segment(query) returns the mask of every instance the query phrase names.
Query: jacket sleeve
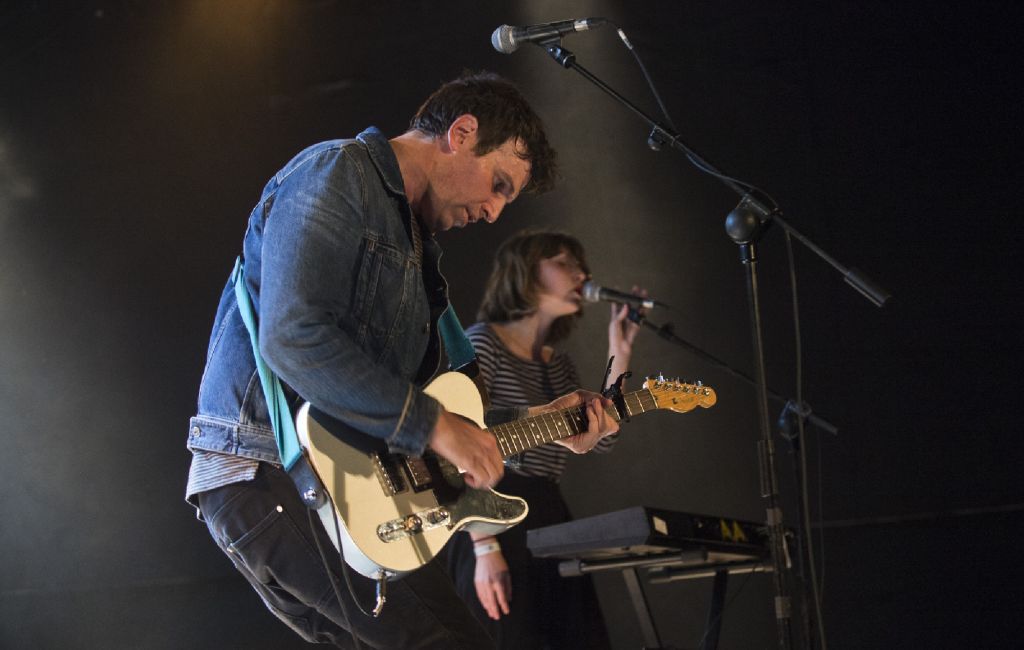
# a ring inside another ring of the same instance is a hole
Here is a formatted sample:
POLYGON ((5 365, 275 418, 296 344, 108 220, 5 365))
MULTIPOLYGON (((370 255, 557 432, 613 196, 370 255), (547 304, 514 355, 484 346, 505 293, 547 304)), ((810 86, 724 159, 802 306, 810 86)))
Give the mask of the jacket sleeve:
POLYGON ((414 455, 422 454, 440 411, 440 404, 410 382, 372 359, 340 324, 346 317, 359 268, 359 256, 366 208, 360 167, 341 149, 319 153, 282 180, 264 224, 260 269, 259 347, 269 366, 302 397, 355 430, 386 440, 393 451, 414 455))

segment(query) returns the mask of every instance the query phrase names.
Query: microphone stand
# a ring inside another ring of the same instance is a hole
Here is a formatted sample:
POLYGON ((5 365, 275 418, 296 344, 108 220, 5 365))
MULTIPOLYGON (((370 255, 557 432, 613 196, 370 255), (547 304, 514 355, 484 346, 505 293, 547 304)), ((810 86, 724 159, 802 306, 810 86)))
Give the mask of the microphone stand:
MULTIPOLYGON (((672 322, 661 325, 654 324, 637 310, 630 308, 627 318, 654 331, 657 336, 681 347, 704 360, 757 388, 757 382, 748 375, 732 367, 727 363, 675 334, 672 322)), ((779 417, 779 422, 787 421, 787 426, 792 427, 796 424, 788 422, 795 416, 799 417, 824 431, 833 435, 838 435, 838 428, 827 420, 815 414, 807 403, 800 406, 769 387, 766 390, 769 397, 784 404, 783 409, 779 417)))
MULTIPOLYGON (((786 398, 768 387, 766 391, 769 397, 784 404, 777 422, 781 434, 790 444, 794 459, 795 484, 800 490, 804 484, 801 465, 799 459, 799 448, 803 422, 808 422, 833 435, 838 435, 838 429, 828 421, 813 413, 808 403, 798 405, 794 400, 786 398)), ((675 334, 672 323, 658 325, 651 322, 635 308, 630 308, 627 318, 636 323, 650 328, 660 337, 685 349, 736 377, 757 388, 757 382, 746 374, 733 368, 728 364, 675 334)), ((796 538, 798 553, 797 574, 800 578, 800 593, 804 595, 809 579, 806 571, 805 560, 806 551, 805 544, 809 543, 809 530, 803 531, 806 518, 803 499, 798 497, 798 521, 796 538)), ((804 626, 804 638, 811 639, 811 622, 805 597, 799 603, 804 626)), ((808 554, 807 562, 812 561, 808 554)))
POLYGON ((682 142, 679 135, 651 118, 639 108, 577 63, 575 55, 561 46, 559 37, 536 43, 563 67, 574 70, 644 120, 652 129, 648 139, 648 145, 657 151, 666 144, 685 155, 694 165, 717 178, 741 197, 740 202, 726 218, 726 231, 739 247, 741 262, 745 268, 753 347, 755 352, 758 412, 761 438, 758 445, 762 497, 766 499, 766 522, 770 545, 775 593, 775 615, 779 649, 790 650, 793 646, 791 581, 782 512, 779 501, 774 448, 770 429, 767 404, 768 400, 757 273, 757 244, 765 230, 772 222, 778 224, 843 274, 844 280, 877 306, 882 306, 891 297, 886 291, 855 269, 843 267, 784 221, 778 207, 769 207, 749 190, 718 170, 682 142))

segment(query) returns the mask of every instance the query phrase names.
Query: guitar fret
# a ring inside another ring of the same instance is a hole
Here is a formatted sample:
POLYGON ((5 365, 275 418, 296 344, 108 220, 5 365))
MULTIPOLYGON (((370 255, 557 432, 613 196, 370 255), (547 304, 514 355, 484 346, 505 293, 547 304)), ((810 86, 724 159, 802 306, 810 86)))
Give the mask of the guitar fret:
POLYGON ((512 437, 514 434, 514 432, 510 426, 504 426, 504 440, 505 444, 504 446, 505 450, 504 453, 511 456, 514 452, 514 440, 512 437))
POLYGON ((563 416, 560 419, 560 423, 564 428, 561 433, 563 437, 566 437, 574 435, 579 432, 578 417, 580 412, 575 409, 565 411, 563 416))
POLYGON ((522 430, 522 424, 517 421, 512 423, 511 425, 514 437, 515 444, 513 448, 514 453, 518 453, 527 447, 524 443, 523 444, 521 433, 525 433, 522 430))
POLYGON ((565 437, 565 421, 561 414, 550 414, 549 418, 550 424, 554 429, 550 436, 553 440, 565 437))
POLYGON ((567 427, 573 432, 568 435, 575 435, 580 433, 584 430, 583 423, 583 409, 581 408, 567 412, 568 420, 567 427))
POLYGON ((625 396, 624 403, 625 408, 627 417, 632 417, 635 413, 635 408, 641 405, 638 404, 632 406, 630 402, 636 402, 634 393, 629 395, 625 396))
POLYGON ((517 452, 522 452, 529 448, 528 433, 523 422, 517 421, 515 427, 517 431, 517 435, 516 439, 518 444, 517 452))
POLYGON ((529 429, 531 443, 530 447, 534 447, 540 444, 540 434, 538 422, 532 419, 529 423, 530 431, 529 429))
POLYGON ((494 427, 492 429, 497 439, 499 447, 500 452, 502 453, 503 457, 508 455, 507 446, 505 438, 503 432, 502 427, 494 427))
POLYGON ((517 420, 510 425, 515 431, 515 452, 519 453, 528 446, 526 442, 526 430, 521 422, 517 420))
POLYGON ((572 425, 573 414, 573 410, 568 410, 554 415, 559 439, 574 435, 575 429, 572 425))
POLYGON ((546 442, 549 442, 558 439, 557 418, 555 414, 547 413, 543 415, 542 421, 544 422, 545 432, 544 438, 546 442), (552 432, 552 425, 556 429, 552 432))
POLYGON ((546 427, 545 416, 541 415, 531 420, 531 432, 532 436, 531 441, 531 447, 536 447, 543 443, 547 426, 546 427))

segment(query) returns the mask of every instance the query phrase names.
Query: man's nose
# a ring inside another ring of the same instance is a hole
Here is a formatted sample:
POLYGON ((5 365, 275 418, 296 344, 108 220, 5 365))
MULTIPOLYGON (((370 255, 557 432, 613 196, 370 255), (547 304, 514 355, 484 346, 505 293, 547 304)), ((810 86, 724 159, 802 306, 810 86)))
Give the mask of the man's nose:
POLYGON ((484 206, 482 210, 484 220, 489 223, 493 223, 497 221, 505 205, 505 200, 498 198, 489 200, 484 206))

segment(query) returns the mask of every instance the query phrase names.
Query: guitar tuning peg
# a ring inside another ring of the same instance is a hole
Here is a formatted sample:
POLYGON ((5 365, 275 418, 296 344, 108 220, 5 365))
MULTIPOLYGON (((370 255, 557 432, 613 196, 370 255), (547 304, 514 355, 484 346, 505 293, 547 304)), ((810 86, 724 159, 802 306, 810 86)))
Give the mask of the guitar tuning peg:
POLYGON ((659 370, 658 377, 658 382, 660 383, 664 383, 665 379, 664 374, 660 371, 659 370))
POLYGON ((698 379, 696 382, 696 386, 699 388, 703 386, 703 385, 702 381, 698 379))

